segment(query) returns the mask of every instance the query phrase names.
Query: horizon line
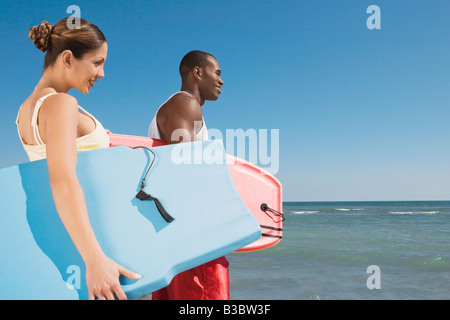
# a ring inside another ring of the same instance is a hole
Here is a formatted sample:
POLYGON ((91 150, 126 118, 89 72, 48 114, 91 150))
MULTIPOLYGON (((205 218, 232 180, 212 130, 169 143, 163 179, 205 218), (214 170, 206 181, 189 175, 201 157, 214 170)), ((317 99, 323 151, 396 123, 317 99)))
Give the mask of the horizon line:
POLYGON ((450 198, 449 200, 284 200, 282 201, 283 203, 288 202, 450 202, 450 198))

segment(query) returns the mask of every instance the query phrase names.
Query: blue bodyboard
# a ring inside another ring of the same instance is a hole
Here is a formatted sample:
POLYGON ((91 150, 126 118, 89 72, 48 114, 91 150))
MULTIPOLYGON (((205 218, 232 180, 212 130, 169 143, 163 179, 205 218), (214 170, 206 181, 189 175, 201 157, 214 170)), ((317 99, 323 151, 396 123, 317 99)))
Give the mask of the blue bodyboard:
MULTIPOLYGON (((196 161, 190 163, 175 161, 181 144, 158 147, 150 150, 115 147, 78 153, 77 175, 85 195, 90 221, 97 239, 106 255, 125 267, 142 275, 140 280, 121 279, 122 288, 130 300, 167 286, 176 274, 230 253, 255 241, 262 235, 259 225, 242 201, 232 181, 225 158, 225 153, 221 141, 206 141, 185 144, 184 153, 188 144, 195 153, 213 151, 215 161, 196 161), (135 198, 148 169, 144 191, 158 199, 169 215, 175 219, 168 223, 159 212, 154 201, 143 201, 135 198)), ((88 293, 85 276, 85 265, 59 217, 54 204, 48 178, 47 160, 42 160, 0 169, 0 299, 88 299, 88 293)))

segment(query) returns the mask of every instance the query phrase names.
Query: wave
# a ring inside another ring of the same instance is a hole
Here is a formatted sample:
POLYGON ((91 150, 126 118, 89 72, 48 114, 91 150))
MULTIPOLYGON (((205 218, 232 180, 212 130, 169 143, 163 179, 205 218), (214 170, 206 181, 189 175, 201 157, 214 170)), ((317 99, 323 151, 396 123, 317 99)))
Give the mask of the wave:
POLYGON ((439 211, 391 211, 388 213, 393 214, 437 214, 441 212, 439 211))
MULTIPOLYGON (((303 210, 299 211, 295 210, 286 211, 286 213, 299 215, 302 214, 309 214, 326 213, 332 213, 333 211, 328 210, 322 211, 324 210, 303 210)), ((336 208, 333 210, 346 212, 349 211, 361 211, 366 209, 360 208, 351 209, 345 208, 336 208)))
POLYGON ((321 211, 290 211, 290 213, 295 214, 311 214, 318 213, 321 211))

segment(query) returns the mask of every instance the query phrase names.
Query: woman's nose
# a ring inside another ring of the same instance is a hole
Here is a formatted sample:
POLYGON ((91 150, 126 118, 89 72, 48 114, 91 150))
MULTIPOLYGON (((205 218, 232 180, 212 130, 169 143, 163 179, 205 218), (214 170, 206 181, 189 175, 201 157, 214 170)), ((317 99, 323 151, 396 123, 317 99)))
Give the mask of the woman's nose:
POLYGON ((101 68, 98 73, 97 76, 99 78, 104 78, 105 75, 104 70, 105 69, 101 68))

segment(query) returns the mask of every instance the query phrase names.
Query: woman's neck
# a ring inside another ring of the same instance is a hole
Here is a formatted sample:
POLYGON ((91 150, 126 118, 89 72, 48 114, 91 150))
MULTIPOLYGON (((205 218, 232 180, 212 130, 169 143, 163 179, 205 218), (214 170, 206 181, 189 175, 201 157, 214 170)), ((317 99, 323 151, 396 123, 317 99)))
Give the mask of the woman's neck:
POLYGON ((49 67, 44 72, 41 78, 36 87, 37 90, 44 88, 52 88, 57 92, 63 92, 67 93, 71 88, 71 87, 67 82, 62 72, 60 72, 57 68, 53 68, 49 67))

